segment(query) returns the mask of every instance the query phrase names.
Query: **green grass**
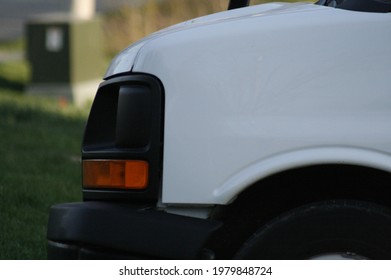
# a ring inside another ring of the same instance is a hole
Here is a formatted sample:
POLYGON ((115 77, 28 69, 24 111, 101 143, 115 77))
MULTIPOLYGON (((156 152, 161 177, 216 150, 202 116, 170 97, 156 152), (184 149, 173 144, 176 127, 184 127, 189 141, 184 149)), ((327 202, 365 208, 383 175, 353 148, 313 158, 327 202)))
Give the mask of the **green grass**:
POLYGON ((24 96, 23 89, 28 79, 28 67, 24 61, 14 61, 0 64, 0 212, 0 259, 46 259, 46 230, 49 210, 50 206, 57 203, 81 200, 80 177, 80 145, 87 112, 69 105, 64 107, 58 101, 28 96, 24 96))
POLYGON ((3 41, 0 45, 0 51, 21 51, 23 50, 25 46, 25 41, 21 38, 19 38, 15 40, 11 40, 4 42, 3 41))

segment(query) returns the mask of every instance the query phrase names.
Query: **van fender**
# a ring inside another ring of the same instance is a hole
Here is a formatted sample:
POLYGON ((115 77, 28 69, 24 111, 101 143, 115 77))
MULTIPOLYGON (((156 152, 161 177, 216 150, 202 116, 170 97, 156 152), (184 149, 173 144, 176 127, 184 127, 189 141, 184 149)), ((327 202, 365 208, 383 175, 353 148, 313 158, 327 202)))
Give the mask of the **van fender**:
POLYGON ((272 175, 295 168, 325 164, 350 165, 355 165, 373 168, 383 170, 391 173, 391 154, 374 150, 367 149, 359 147, 316 147, 291 151, 279 154, 257 161, 246 167, 228 179, 218 188, 212 194, 220 204, 226 204, 235 199, 235 197, 248 187, 265 178, 272 175))

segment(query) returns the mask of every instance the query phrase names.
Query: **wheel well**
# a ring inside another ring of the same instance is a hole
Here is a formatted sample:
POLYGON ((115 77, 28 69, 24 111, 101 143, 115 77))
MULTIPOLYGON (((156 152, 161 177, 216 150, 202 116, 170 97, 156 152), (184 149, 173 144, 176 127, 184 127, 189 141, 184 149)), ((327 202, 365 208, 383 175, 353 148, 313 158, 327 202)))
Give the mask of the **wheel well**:
POLYGON ((211 240, 209 246, 215 253, 217 258, 231 258, 243 242, 249 238, 254 232, 273 218, 289 210, 309 203, 327 200, 338 200, 338 199, 367 201, 391 207, 390 189, 391 185, 391 173, 377 169, 360 166, 337 164, 327 164, 296 168, 273 175, 263 179, 250 186, 238 196, 236 200, 227 206, 218 207, 214 213, 213 218, 222 220, 224 225, 211 240))

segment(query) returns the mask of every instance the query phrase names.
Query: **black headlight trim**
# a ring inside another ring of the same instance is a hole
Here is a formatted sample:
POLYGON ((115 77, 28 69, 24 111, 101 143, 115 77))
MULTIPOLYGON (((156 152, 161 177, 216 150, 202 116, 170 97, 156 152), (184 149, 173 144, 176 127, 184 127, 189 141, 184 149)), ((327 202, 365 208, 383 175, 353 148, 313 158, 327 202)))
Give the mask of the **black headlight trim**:
POLYGON ((157 201, 162 179, 163 155, 164 96, 164 88, 159 79, 151 75, 131 73, 121 76, 117 76, 101 83, 98 89, 85 130, 82 148, 82 160, 105 159, 117 159, 144 160, 149 163, 149 182, 147 188, 141 191, 135 191, 104 189, 83 189, 83 200, 118 200, 157 201))

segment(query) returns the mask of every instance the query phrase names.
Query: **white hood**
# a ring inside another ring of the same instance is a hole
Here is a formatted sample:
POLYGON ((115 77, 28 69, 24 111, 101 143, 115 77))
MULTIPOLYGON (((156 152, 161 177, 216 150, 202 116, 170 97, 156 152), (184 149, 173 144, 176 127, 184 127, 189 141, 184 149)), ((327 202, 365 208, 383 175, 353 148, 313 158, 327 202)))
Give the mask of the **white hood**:
POLYGON ((247 18, 287 13, 303 12, 303 11, 323 8, 320 6, 310 5, 307 3, 267 3, 269 4, 258 5, 232 10, 217 13, 186 21, 156 32, 133 44, 120 53, 114 58, 105 75, 105 78, 121 73, 131 71, 138 53, 143 46, 153 40, 175 32, 183 31, 207 25, 211 25, 229 21, 241 20, 247 18))

